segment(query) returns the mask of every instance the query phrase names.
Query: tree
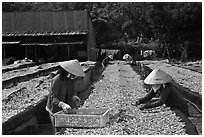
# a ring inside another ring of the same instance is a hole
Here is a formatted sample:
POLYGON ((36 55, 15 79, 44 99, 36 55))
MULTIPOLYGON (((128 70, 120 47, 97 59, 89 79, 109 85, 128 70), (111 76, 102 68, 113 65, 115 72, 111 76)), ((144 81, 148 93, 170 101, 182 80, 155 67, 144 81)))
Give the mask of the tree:
POLYGON ((96 33, 96 39, 97 45, 111 45, 124 42, 130 39, 135 39, 142 34, 145 37, 150 39, 151 38, 158 41, 163 41, 168 47, 170 54, 180 56, 182 51, 186 50, 186 53, 193 57, 197 56, 202 57, 202 2, 135 2, 71 2, 2 2, 2 12, 10 12, 37 11, 56 11, 79 10, 87 10, 89 13, 95 29, 96 33), (184 46, 186 42, 188 46, 184 46))

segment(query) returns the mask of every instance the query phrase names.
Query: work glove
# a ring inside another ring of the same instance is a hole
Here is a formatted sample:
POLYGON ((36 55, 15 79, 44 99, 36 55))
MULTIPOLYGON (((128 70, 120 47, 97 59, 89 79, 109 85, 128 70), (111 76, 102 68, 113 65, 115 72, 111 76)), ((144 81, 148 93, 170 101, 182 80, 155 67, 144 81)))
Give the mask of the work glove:
POLYGON ((69 105, 61 101, 60 101, 58 105, 58 106, 62 108, 65 113, 69 113, 68 112, 71 108, 69 105))
POLYGON ((131 104, 131 105, 136 106, 138 106, 140 103, 138 99, 136 102, 131 104))
POLYGON ((74 103, 76 108, 80 107, 81 103, 81 99, 77 96, 73 96, 72 99, 72 100, 74 103))

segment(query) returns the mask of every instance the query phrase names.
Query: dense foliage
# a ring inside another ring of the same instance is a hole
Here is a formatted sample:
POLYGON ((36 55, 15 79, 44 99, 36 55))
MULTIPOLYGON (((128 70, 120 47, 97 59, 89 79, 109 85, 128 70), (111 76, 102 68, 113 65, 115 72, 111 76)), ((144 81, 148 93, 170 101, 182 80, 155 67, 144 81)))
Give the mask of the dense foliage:
POLYGON ((167 46, 170 52, 170 55, 174 57, 183 57, 183 53, 185 50, 185 57, 202 57, 202 2, 153 2, 155 3, 147 2, 101 2, 97 3, 87 2, 71 2, 73 3, 65 2, 59 2, 55 3, 47 2, 4 2, 2 5, 3 12, 10 12, 39 11, 55 11, 78 10, 88 10, 95 28, 97 41, 97 46, 102 45, 117 45, 120 43, 128 42, 130 40, 135 40, 142 35, 144 37, 163 44, 167 46))

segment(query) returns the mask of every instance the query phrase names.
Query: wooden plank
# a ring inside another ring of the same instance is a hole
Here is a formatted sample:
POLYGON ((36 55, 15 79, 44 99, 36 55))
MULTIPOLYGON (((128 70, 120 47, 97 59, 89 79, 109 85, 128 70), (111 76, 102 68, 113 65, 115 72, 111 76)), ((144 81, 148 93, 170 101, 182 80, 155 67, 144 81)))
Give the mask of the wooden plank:
POLYGON ((3 32, 28 31, 46 31, 53 30, 51 31, 64 30, 87 30, 88 28, 87 12, 85 11, 66 11, 64 12, 26 12, 6 13, 2 13, 2 20, 3 32))
POLYGON ((5 13, 3 14, 2 15, 2 32, 12 32, 13 30, 13 29, 12 22, 13 24, 12 18, 13 14, 9 13, 5 13))
POLYGON ((52 12, 41 12, 40 15, 41 20, 40 24, 41 28, 41 31, 48 31, 52 30, 53 26, 53 17, 52 12))
POLYGON ((77 30, 86 30, 87 26, 87 12, 81 11, 74 11, 73 13, 74 19, 73 17, 74 25, 74 29, 77 30))
POLYGON ((28 31, 29 30, 28 25, 28 16, 27 12, 24 12, 20 13, 14 13, 14 20, 13 20, 15 25, 14 26, 14 30, 19 32, 24 31, 28 31))
POLYGON ((29 17, 28 21, 29 19, 29 26, 28 24, 29 28, 29 31, 39 31, 40 29, 40 20, 41 20, 39 16, 41 14, 37 12, 36 13, 32 12, 33 13, 29 13, 28 19, 29 17))
POLYGON ((65 30, 73 30, 74 29, 73 16, 73 11, 69 11, 71 12, 66 12, 64 13, 65 21, 65 30))
POLYGON ((66 114, 62 111, 58 112, 54 114, 55 120, 55 127, 104 127, 109 120, 109 118, 108 114, 109 110, 105 109, 78 109, 73 111, 69 113, 71 114, 66 114))
POLYGON ((53 12, 53 30, 64 30, 64 12, 53 12))

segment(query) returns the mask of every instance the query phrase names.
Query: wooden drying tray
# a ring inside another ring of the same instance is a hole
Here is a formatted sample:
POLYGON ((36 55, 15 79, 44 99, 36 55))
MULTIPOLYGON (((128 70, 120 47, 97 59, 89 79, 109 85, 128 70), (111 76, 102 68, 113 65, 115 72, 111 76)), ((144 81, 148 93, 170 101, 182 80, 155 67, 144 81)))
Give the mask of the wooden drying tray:
POLYGON ((108 114, 109 110, 107 109, 75 109, 73 112, 73 110, 66 114, 62 111, 58 112, 54 114, 55 125, 53 126, 58 127, 82 127, 89 128, 100 127, 104 127, 109 120, 109 116, 108 114))

